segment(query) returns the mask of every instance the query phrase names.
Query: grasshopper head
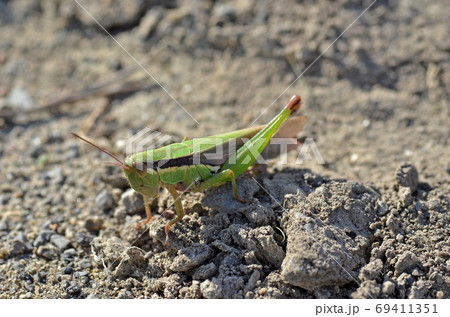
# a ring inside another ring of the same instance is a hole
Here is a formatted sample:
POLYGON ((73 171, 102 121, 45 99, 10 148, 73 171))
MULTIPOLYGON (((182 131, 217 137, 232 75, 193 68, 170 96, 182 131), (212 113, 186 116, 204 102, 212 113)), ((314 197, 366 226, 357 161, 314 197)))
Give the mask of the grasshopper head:
POLYGON ((108 155, 112 158, 118 162, 109 164, 123 167, 125 175, 129 181, 132 188, 136 191, 140 193, 151 197, 157 195, 159 192, 159 177, 156 171, 152 169, 148 171, 145 164, 141 163, 137 165, 137 162, 144 162, 143 158, 142 153, 138 154, 134 154, 127 157, 123 163, 116 157, 107 151, 101 148, 93 143, 78 135, 72 132, 71 134, 101 151, 108 155))
POLYGON ((144 195, 152 197, 159 193, 159 177, 157 172, 152 169, 147 169, 144 164, 138 164, 135 159, 133 155, 127 157, 124 161, 124 172, 129 182, 131 187, 136 191, 144 195))

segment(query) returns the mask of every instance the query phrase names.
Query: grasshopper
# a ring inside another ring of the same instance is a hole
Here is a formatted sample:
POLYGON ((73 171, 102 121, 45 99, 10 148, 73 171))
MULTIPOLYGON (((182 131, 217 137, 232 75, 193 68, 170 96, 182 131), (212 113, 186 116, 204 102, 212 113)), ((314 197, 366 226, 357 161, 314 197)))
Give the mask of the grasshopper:
POLYGON ((302 99, 298 96, 294 95, 280 113, 276 116, 266 125, 253 127, 198 139, 190 140, 186 139, 179 143, 174 143, 160 148, 137 153, 127 156, 123 163, 111 154, 83 138, 73 133, 72 134, 114 158, 119 164, 111 163, 123 167, 124 173, 132 188, 143 196, 147 219, 139 222, 138 226, 149 223, 152 217, 149 203, 158 197, 161 187, 165 187, 173 197, 176 213, 176 217, 165 226, 166 239, 164 244, 167 248, 169 244, 169 235, 171 226, 182 219, 185 214, 180 197, 179 191, 201 191, 231 182, 234 198, 243 203, 247 202, 238 195, 236 183, 236 178, 242 174, 256 161, 268 144, 271 138, 275 136, 285 137, 289 134, 294 138, 303 126, 305 117, 301 116, 289 119, 300 107, 302 99), (212 157, 219 147, 222 148, 228 146, 226 151, 222 152, 219 156, 212 157), (279 130, 285 122, 288 129, 279 130), (234 150, 229 146, 234 142, 234 150))

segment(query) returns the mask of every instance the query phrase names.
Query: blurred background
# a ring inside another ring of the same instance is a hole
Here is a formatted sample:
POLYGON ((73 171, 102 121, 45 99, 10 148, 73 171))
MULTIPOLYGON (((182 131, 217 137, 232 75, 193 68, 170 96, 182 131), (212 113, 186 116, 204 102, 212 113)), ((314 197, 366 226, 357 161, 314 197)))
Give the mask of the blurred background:
POLYGON ((180 137, 198 137, 247 126, 259 117, 257 123, 261 124, 271 119, 294 93, 303 97, 302 113, 308 115, 308 126, 303 136, 313 137, 325 159, 327 172, 345 177, 368 180, 383 177, 387 168, 394 168, 403 160, 413 161, 432 180, 437 181, 448 175, 448 126, 449 62, 448 11, 442 9, 446 1, 276 1, 95 1, 16 1, 1 1, 0 98, 3 164, 16 161, 17 156, 34 159, 47 152, 52 161, 58 156, 47 142, 55 133, 65 142, 69 131, 81 131, 95 139, 103 138, 109 149, 121 152, 121 141, 145 127, 180 137))

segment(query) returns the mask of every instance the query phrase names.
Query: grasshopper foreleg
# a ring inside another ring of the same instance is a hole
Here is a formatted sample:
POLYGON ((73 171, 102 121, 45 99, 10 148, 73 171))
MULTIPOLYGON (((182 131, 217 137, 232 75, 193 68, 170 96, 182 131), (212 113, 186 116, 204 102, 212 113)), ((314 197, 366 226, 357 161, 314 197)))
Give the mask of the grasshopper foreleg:
POLYGON ((143 197, 145 210, 146 212, 147 219, 141 221, 137 224, 137 228, 139 229, 141 225, 145 225, 149 223, 151 221, 152 217, 150 206, 150 205, 154 200, 155 199, 159 197, 159 195, 153 196, 149 203, 147 196, 146 195, 142 195, 143 197))

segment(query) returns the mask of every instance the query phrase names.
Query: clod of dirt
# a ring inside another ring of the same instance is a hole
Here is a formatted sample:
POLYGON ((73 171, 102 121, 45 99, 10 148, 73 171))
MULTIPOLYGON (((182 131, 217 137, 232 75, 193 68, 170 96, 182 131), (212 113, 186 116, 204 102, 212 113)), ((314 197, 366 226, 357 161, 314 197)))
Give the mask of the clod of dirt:
POLYGON ((417 190, 418 182, 418 172, 416 168, 412 165, 408 163, 403 163, 400 167, 396 172, 396 176, 395 181, 398 186, 406 187, 410 188, 411 192, 413 193, 417 190))
POLYGON ((369 280, 374 280, 378 279, 381 275, 383 267, 383 263, 381 259, 377 259, 375 260, 370 262, 364 266, 361 270, 359 275, 359 279, 362 281, 369 280))
POLYGON ((211 277, 217 272, 217 268, 215 264, 213 263, 208 263, 208 264, 198 267, 195 271, 192 277, 194 281, 195 280, 203 280, 207 279, 211 277))
POLYGON ((399 256, 397 261, 395 265, 395 276, 399 276, 401 274, 405 272, 407 272, 414 268, 420 264, 420 262, 417 256, 411 252, 410 251, 406 251, 405 253, 399 256))
POLYGON ((94 255, 94 259, 99 267, 106 269, 112 279, 125 279, 129 277, 141 278, 144 274, 147 263, 142 251, 139 248, 133 247, 118 238, 113 237, 108 239, 100 238, 95 238, 92 242, 92 251, 94 255))
POLYGON ((272 227, 268 226, 251 229, 245 226, 235 225, 230 226, 230 231, 234 241, 242 247, 255 252, 256 257, 262 261, 273 265, 276 267, 280 267, 285 255, 283 250, 276 242, 273 237, 274 232, 272 227))
POLYGON ((175 257, 169 269, 176 272, 183 272, 187 271, 192 268, 198 266, 213 256, 214 252, 208 245, 195 244, 190 247, 180 250, 178 256, 175 257))
POLYGON ((288 200, 289 207, 283 218, 282 224, 288 238, 286 257, 282 265, 282 275, 284 280, 289 283, 309 290, 313 290, 325 286, 344 285, 350 282, 355 281, 360 269, 366 262, 366 252, 369 245, 369 224, 375 220, 377 208, 377 197, 374 192, 360 184, 353 182, 344 182, 332 181, 321 186, 305 198, 299 197, 292 206, 292 199, 288 200))
POLYGON ((221 212, 221 213, 234 214, 240 213, 244 214, 248 211, 248 207, 253 200, 254 195, 258 192, 260 188, 256 182, 248 178, 243 178, 239 180, 238 192, 240 197, 247 201, 249 203, 242 203, 233 198, 231 184, 228 183, 222 186, 208 190, 205 194, 202 203, 206 206, 210 208, 215 209, 221 212))

